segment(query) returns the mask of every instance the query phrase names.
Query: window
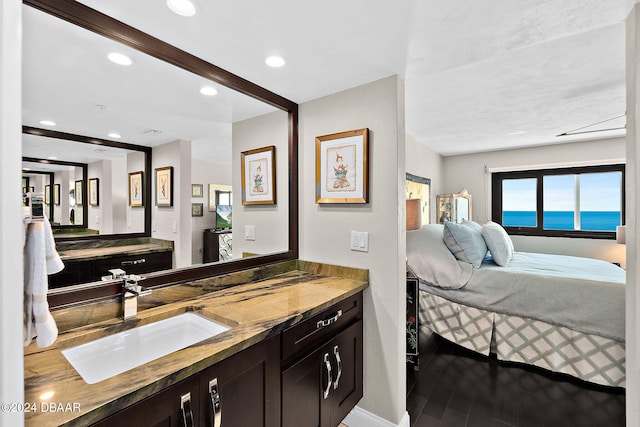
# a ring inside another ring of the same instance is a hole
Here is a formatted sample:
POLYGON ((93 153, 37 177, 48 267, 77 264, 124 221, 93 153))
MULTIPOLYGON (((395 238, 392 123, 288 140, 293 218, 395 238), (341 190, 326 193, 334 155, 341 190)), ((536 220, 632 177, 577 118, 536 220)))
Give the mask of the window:
POLYGON ((492 173, 492 217, 494 221, 501 223, 510 234, 569 237, 614 238, 616 226, 624 224, 624 164, 614 165, 492 173))

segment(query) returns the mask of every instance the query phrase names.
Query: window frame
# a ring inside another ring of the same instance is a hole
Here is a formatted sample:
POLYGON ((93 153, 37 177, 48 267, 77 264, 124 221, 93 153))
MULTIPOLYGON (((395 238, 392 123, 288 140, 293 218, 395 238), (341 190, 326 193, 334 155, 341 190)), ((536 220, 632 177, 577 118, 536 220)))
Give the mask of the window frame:
POLYGON ((621 172, 621 225, 625 225, 625 164, 616 163, 616 164, 589 166, 553 168, 547 169, 538 169, 515 171, 491 172, 491 211, 492 221, 502 224, 503 213, 502 208, 503 201, 502 192, 502 182, 506 179, 519 179, 536 178, 536 227, 525 227, 503 226, 508 234, 517 235, 600 239, 616 239, 615 231, 566 230, 544 230, 543 225, 543 199, 544 195, 543 182, 545 176, 584 174, 614 172, 621 172))

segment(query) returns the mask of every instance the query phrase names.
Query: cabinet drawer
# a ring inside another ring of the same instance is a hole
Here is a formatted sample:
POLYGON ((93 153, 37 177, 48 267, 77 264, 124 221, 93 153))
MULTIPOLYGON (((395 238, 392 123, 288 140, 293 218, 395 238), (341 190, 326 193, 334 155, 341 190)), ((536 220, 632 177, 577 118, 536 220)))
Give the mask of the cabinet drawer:
POLYGON ((285 330, 282 334, 282 356, 283 362, 286 362, 294 356, 300 357, 305 352, 313 349, 329 337, 333 336, 352 323, 362 318, 363 314, 362 301, 362 292, 361 292, 338 303, 310 318, 285 330))

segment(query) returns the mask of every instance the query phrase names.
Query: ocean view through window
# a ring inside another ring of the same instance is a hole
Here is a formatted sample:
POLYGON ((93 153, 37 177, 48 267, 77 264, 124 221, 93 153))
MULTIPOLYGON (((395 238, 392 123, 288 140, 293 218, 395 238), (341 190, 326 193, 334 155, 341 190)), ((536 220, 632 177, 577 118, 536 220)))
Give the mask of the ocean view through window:
POLYGON ((499 221, 510 234, 539 235, 577 237, 614 238, 616 226, 624 224, 624 165, 608 165, 574 168, 492 173, 492 218, 499 221))

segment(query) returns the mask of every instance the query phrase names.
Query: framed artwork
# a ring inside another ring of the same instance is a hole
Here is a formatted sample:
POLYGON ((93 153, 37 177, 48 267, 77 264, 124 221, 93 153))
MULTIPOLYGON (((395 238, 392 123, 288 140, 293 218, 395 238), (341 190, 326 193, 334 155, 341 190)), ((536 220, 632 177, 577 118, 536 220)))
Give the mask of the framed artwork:
POLYGON ((195 198, 202 198, 203 196, 203 184, 192 184, 191 187, 192 197, 195 198))
POLYGON ((129 195, 129 206, 134 207, 143 207, 143 171, 138 171, 136 172, 129 173, 128 191, 129 195))
POLYGON ((45 204, 49 205, 51 201, 50 199, 51 195, 50 197, 51 186, 49 185, 45 185, 44 194, 44 200, 45 204))
POLYGON ((53 201, 54 205, 60 205, 60 184, 54 184, 53 189, 53 201))
MULTIPOLYGON (((209 198, 208 203, 208 212, 216 212, 216 205, 218 202, 218 196, 219 192, 227 192, 231 195, 232 187, 231 185, 213 184, 209 184, 208 187, 209 198)), ((230 202, 228 203, 231 204, 231 196, 229 198, 230 202)))
POLYGON ((156 177, 156 206, 161 207, 168 207, 173 206, 173 167, 167 166, 168 167, 157 168, 155 169, 156 177))
POLYGON ((82 180, 79 180, 75 181, 75 187, 74 185, 75 191, 76 205, 82 205, 83 203, 83 182, 82 180))
POLYGON ((99 204, 99 178, 91 178, 93 179, 89 179, 89 204, 92 206, 98 206, 99 204))
POLYGON ((316 203, 368 203, 368 128, 360 129, 323 136, 316 137, 316 203))
POLYGON ((241 152, 242 195, 242 205, 267 204, 276 204, 275 146, 269 146, 267 147, 241 152))
POLYGON ((202 217, 203 215, 203 203, 192 203, 192 217, 202 217))

